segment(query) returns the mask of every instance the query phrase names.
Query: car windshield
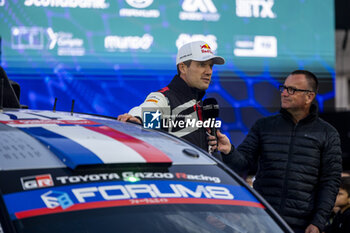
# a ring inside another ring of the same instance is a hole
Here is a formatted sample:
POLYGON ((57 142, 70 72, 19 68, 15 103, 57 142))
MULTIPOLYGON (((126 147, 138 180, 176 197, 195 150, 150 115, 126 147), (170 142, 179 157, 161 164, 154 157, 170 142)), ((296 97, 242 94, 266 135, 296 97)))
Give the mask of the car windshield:
POLYGON ((207 233, 205 232, 260 233, 267 232, 272 233, 283 232, 280 228, 265 211, 263 208, 240 206, 216 205, 190 204, 177 204, 165 205, 153 205, 104 208, 79 211, 66 212, 57 214, 43 215, 14 221, 17 231, 23 233, 63 233, 67 232, 74 233, 104 233, 129 232, 133 233, 140 232, 151 233, 158 232, 207 233))

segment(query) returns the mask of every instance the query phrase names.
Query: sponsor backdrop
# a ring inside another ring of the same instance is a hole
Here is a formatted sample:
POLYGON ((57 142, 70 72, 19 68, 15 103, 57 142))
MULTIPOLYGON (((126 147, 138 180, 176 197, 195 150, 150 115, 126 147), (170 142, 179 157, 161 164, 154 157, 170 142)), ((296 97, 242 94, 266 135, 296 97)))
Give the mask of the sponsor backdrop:
POLYGON ((289 72, 296 69, 308 69, 316 73, 321 80, 321 88, 318 101, 321 111, 333 106, 334 100, 334 8, 332 0, 315 1, 311 0, 177 0, 171 1, 144 0, 0 0, 1 63, 10 77, 21 85, 21 103, 35 109, 53 108, 54 98, 58 97, 57 110, 70 110, 73 98, 75 102, 75 111, 116 116, 127 111, 133 106, 140 104, 149 92, 166 86, 176 72, 175 64, 177 48, 188 41, 200 39, 207 41, 210 47, 227 60, 226 65, 214 67, 213 82, 207 93, 207 97, 216 97, 221 107, 220 117, 223 121, 222 131, 229 133, 235 144, 239 143, 256 118, 278 112, 279 102, 279 94, 278 87, 289 72))

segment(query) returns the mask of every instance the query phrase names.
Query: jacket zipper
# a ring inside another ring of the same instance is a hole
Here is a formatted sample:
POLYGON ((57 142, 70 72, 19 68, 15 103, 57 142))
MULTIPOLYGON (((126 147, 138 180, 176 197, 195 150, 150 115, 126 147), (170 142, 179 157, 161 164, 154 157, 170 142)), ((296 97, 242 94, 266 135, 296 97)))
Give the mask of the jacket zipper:
POLYGON ((281 215, 284 215, 285 206, 286 198, 288 190, 288 184, 287 186, 288 180, 289 172, 291 161, 292 154, 293 152, 294 142, 295 138, 296 130, 298 123, 293 127, 293 129, 291 135, 291 139, 288 154, 287 165, 286 169, 286 173, 284 179, 282 194, 282 198, 280 206, 281 215))

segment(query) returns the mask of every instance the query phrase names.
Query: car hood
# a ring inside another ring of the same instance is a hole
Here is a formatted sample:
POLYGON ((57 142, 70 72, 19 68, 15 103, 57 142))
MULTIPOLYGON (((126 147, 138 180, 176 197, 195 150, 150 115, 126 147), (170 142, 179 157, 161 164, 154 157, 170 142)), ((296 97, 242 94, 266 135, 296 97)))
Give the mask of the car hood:
POLYGON ((0 115, 0 151, 2 155, 0 159, 0 170, 7 170, 64 167, 69 167, 73 169, 79 166, 89 165, 112 164, 155 163, 181 165, 191 164, 204 165, 217 164, 205 152, 184 141, 162 132, 153 130, 145 129, 140 125, 121 122, 109 118, 75 113, 32 110, 5 110, 0 115))

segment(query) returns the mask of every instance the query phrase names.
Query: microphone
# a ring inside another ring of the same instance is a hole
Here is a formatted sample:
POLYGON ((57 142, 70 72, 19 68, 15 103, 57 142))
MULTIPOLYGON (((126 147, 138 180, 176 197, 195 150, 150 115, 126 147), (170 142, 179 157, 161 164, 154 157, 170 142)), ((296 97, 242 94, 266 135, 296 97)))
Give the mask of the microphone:
POLYGON ((202 106, 203 112, 203 117, 205 120, 210 119, 217 118, 219 115, 219 106, 217 100, 214 98, 208 98, 203 101, 203 108, 202 106))
MULTIPOLYGON (((210 125, 211 135, 215 136, 216 141, 217 139, 215 124, 216 119, 219 115, 219 106, 217 100, 214 98, 208 98, 203 101, 203 108, 202 106, 203 112, 203 119, 204 121, 208 120, 210 121, 210 125)), ((217 150, 218 149, 214 150, 217 151, 217 150)))

